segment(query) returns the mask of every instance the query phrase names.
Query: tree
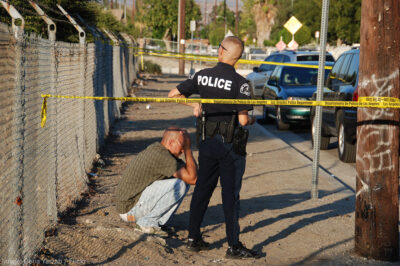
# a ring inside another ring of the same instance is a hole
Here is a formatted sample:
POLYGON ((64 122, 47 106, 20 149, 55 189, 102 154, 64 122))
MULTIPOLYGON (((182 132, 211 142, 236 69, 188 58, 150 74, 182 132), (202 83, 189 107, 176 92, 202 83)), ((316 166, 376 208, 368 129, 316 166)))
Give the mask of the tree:
POLYGON ((244 16, 246 19, 248 24, 252 24, 250 17, 253 16, 256 27, 256 31, 257 45, 262 47, 264 40, 270 40, 272 28, 275 23, 275 19, 277 15, 277 0, 243 0, 245 12, 244 16))
MULTIPOLYGON (((330 7, 328 33, 328 42, 333 43, 333 42, 342 41, 349 43, 359 42, 361 9, 361 0, 330 0, 330 7)), ((294 15, 303 25, 308 27, 310 31, 310 37, 312 39, 315 31, 320 31, 321 23, 321 16, 322 0, 299 0, 293 1, 293 7, 291 0, 279 0, 276 5, 277 15, 275 18, 275 24, 272 29, 271 37, 274 41, 279 40, 283 26, 290 17, 294 15)))
MULTIPOLYGON (((72 1, 68 0, 42 0, 40 1, 36 1, 46 14, 52 18, 57 25, 56 39, 60 41, 79 42, 78 34, 76 30, 73 26, 61 12, 57 7, 56 4, 60 4, 72 17, 76 17, 77 14, 84 18, 87 23, 97 26, 99 28, 106 28, 112 31, 119 32, 123 31, 132 33, 133 29, 132 26, 128 27, 115 19, 108 11, 104 11, 101 5, 93 1, 87 0, 76 0, 72 1)), ((25 20, 25 31, 29 33, 34 33, 42 36, 47 37, 47 26, 45 23, 29 4, 24 0, 13 0, 9 2, 21 13, 25 20)), ((11 24, 11 20, 4 8, 0 8, 0 21, 9 25, 11 24)), ((90 42, 94 40, 93 36, 90 33, 90 31, 86 30, 87 36, 87 41, 90 42)), ((74 18, 80 24, 78 19, 74 18)))
MULTIPOLYGON (((141 21, 148 27, 152 29, 152 37, 156 38, 161 39, 161 38, 171 40, 173 36, 177 35, 178 27, 178 6, 179 0, 166 1, 154 0, 144 0, 141 9, 141 21)), ((186 38, 190 38, 190 20, 194 20, 198 23, 201 19, 201 14, 200 9, 196 3, 192 0, 186 0, 185 17, 185 28, 186 38)))
POLYGON ((360 41, 360 33, 361 11, 361 0, 334 0, 331 10, 332 10, 332 15, 335 20, 334 27, 334 31, 337 39, 351 44, 360 41))
POLYGON ((202 38, 208 38, 209 42, 213 45, 217 45, 223 40, 227 30, 233 31, 235 24, 235 13, 227 7, 224 13, 224 4, 222 1, 218 6, 214 6, 210 15, 210 21, 212 22, 204 26, 200 34, 202 38), (225 30, 225 17, 226 18, 226 32, 225 30))
POLYGON ((243 11, 240 15, 240 22, 239 26, 240 30, 240 35, 244 38, 250 41, 251 40, 256 37, 256 24, 254 20, 254 15, 252 11, 253 5, 253 1, 242 1, 243 3, 243 8, 242 6, 243 11))

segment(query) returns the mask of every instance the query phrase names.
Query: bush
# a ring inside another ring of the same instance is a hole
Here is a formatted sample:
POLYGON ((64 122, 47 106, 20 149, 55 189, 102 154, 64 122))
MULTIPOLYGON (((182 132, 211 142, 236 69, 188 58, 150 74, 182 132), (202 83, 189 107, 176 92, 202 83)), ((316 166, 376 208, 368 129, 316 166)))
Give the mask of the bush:
MULTIPOLYGON (((161 66, 157 64, 147 60, 144 60, 144 69, 139 69, 143 72, 145 72, 155 74, 160 74, 162 73, 161 68, 161 66)), ((141 63, 140 66, 141 67, 141 63)))
POLYGON ((209 41, 211 44, 212 45, 217 46, 224 38, 225 33, 225 29, 224 24, 218 24, 220 25, 215 24, 210 32, 209 37, 209 41))
POLYGON ((276 45, 278 41, 274 40, 264 40, 264 46, 269 47, 275 47, 275 45, 276 45))
MULTIPOLYGON (((303 45, 310 43, 311 41, 312 35, 311 37, 311 32, 310 28, 304 25, 303 25, 295 35, 295 40, 300 46, 303 45)), ((292 40, 292 34, 284 28, 279 33, 274 36, 275 38, 273 39, 278 40, 275 42, 278 42, 281 35, 283 37, 283 41, 287 44, 292 40)))

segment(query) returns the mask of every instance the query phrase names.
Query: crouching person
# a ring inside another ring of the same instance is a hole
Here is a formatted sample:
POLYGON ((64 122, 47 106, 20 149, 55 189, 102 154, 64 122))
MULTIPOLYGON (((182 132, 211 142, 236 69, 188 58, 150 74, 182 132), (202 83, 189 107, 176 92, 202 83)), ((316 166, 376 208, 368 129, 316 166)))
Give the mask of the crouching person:
POLYGON ((178 208, 190 186, 195 184, 197 179, 197 165, 193 157, 190 141, 190 137, 186 130, 175 127, 170 127, 165 131, 161 142, 153 143, 135 157, 128 165, 123 173, 116 190, 115 198, 117 210, 120 214, 121 219, 127 222, 135 222, 137 229, 149 234, 168 235, 160 228, 165 224, 178 208), (183 153, 185 157, 186 164, 178 157, 183 153))

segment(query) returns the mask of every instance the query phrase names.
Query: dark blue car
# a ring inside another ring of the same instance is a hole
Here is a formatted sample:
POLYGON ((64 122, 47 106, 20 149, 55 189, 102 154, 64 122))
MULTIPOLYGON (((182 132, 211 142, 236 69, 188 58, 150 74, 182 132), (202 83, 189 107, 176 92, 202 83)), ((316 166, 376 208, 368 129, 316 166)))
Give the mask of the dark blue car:
MULTIPOLYGON (((297 67, 289 66, 277 66, 266 84, 262 99, 269 100, 311 100, 313 94, 317 88, 318 69, 316 68, 297 67)), ((310 121, 310 106, 273 106, 269 105, 264 107, 264 121, 267 122, 276 121, 276 125, 279 130, 288 130, 291 124, 308 124, 310 121)), ((308 62, 303 65, 312 65, 317 66, 319 62, 308 62)), ((326 66, 332 66, 333 62, 326 62, 326 66)), ((330 70, 325 70, 325 77, 329 74, 330 70)))
MULTIPOLYGON (((321 141, 320 148, 322 150, 328 149, 331 137, 338 137, 338 155, 340 160, 344 162, 355 162, 356 158, 357 108, 333 107, 322 107, 321 141)), ((327 80, 323 93, 323 101, 358 101, 358 89, 359 63, 359 49, 354 48, 351 50, 343 53, 336 62, 327 80)), ((311 117, 312 127, 311 133, 314 135, 315 130, 314 126, 315 108, 313 108, 311 117)))

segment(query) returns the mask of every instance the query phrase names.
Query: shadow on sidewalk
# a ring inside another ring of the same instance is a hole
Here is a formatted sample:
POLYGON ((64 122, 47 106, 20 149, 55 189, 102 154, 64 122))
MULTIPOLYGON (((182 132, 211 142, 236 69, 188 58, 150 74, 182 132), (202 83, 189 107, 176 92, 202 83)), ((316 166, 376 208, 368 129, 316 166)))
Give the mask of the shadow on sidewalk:
MULTIPOLYGON (((300 229, 314 223, 328 219, 332 217, 345 215, 354 212, 355 196, 344 198, 331 203, 309 209, 305 209, 281 214, 275 217, 268 218, 264 220, 259 221, 252 225, 246 226, 241 230, 242 234, 255 231, 271 225, 280 221, 306 215, 315 214, 312 216, 301 219, 274 235, 269 236, 268 238, 254 246, 255 250, 260 250, 269 244, 285 238, 300 229)), ((241 213, 240 218, 242 219, 250 214, 261 213, 266 210, 275 210, 284 209, 306 201, 311 199, 309 191, 296 194, 285 193, 278 195, 256 197, 249 199, 245 199, 241 200, 241 213)), ((224 223, 224 218, 222 208, 222 203, 214 206, 210 206, 207 210, 202 226, 213 226, 203 231, 205 235, 220 228, 224 223)), ((186 212, 173 217, 172 223, 178 222, 182 224, 185 220, 188 224, 189 212, 186 212)), ((320 191, 321 198, 322 197, 339 192, 346 189, 344 188, 333 191, 320 191)), ((221 247, 226 241, 226 237, 216 242, 212 243, 212 247, 221 247)))

